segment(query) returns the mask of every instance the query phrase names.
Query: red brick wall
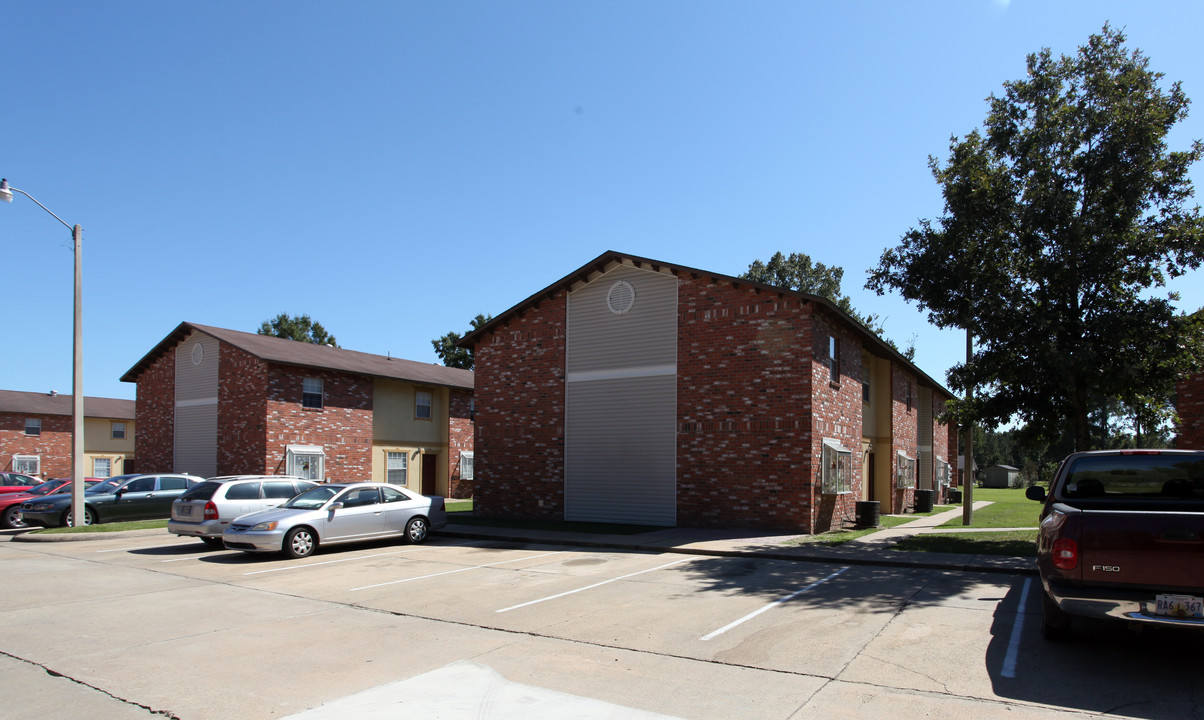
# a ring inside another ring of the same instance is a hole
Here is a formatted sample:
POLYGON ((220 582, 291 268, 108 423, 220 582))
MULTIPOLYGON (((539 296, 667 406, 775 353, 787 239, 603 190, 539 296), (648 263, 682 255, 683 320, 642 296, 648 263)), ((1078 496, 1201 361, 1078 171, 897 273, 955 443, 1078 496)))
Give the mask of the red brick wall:
POLYGON ((274 471, 274 458, 266 459, 266 394, 268 371, 266 363, 238 348, 223 343, 220 350, 217 456, 217 471, 219 475, 254 474, 270 473, 274 471))
POLYGON ((542 300, 479 341, 475 350, 475 393, 476 397, 474 511, 481 516, 562 519, 564 512, 564 413, 566 292, 560 291, 551 298, 542 300))
MULTIPOLYGON (((462 479, 460 471, 460 453, 473 451, 474 443, 473 394, 470 390, 449 390, 448 474, 449 480, 448 496, 452 498, 471 498, 474 494, 473 479, 462 479)), ((475 475, 475 456, 474 458, 474 477, 475 475)))
POLYGON ((73 472, 72 463, 72 438, 73 424, 71 416, 16 413, 0 413, 0 470, 12 472, 13 455, 33 455, 40 456, 39 476, 45 478, 71 477, 73 472), (41 435, 31 436, 25 434, 25 418, 41 420, 41 435))
POLYGON ((809 532, 811 524, 812 432, 810 419, 813 351, 811 307, 801 301, 758 292, 749 287, 713 282, 707 277, 680 276, 679 280, 677 490, 678 524, 682 526, 739 526, 809 532))
POLYGON ((814 434, 811 439, 811 457, 815 459, 812 465, 810 480, 816 502, 812 517, 812 532, 818 533, 855 523, 856 513, 855 503, 861 497, 862 437, 862 381, 864 372, 860 340, 843 324, 834 322, 822 314, 816 317, 813 351, 812 374, 813 399, 812 404, 814 434), (851 452, 852 492, 848 494, 822 495, 822 445, 825 438, 837 440, 851 452), (829 339, 832 335, 837 337, 840 347, 840 378, 832 379, 829 364, 829 339))
POLYGON ((901 452, 916 460, 918 478, 918 413, 919 394, 916 376, 895 363, 892 363, 892 454, 890 459, 893 494, 891 513, 900 513, 914 506, 914 488, 897 489, 898 455, 901 452))
POLYGON ((1181 449, 1204 449, 1204 373, 1200 373, 1179 383, 1177 390, 1176 409, 1180 417, 1175 446, 1181 449))
POLYGON ((176 348, 171 348, 161 357, 156 360, 138 377, 135 408, 137 425, 135 441, 135 454, 138 470, 146 473, 174 471, 175 368, 176 348))
POLYGON ((263 460, 266 474, 286 473, 286 449, 289 444, 321 445, 325 453, 325 479, 334 482, 370 481, 372 468, 371 459, 373 431, 373 379, 367 376, 277 365, 266 367, 265 455, 263 460), (307 377, 323 379, 324 407, 320 409, 302 408, 302 380, 307 377))

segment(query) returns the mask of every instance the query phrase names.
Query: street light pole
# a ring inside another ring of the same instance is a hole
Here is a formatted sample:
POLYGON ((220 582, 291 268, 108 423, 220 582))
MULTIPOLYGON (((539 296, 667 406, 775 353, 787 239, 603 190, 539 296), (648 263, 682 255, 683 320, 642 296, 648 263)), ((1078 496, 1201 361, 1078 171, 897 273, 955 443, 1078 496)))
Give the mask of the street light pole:
POLYGON ((82 525, 85 517, 84 490, 84 422, 82 356, 83 345, 82 336, 82 229, 80 225, 71 226, 26 192, 9 186, 6 179, 0 179, 0 201, 11 203, 14 192, 24 195, 72 231, 74 262, 73 352, 72 411, 73 424, 72 437, 72 525, 82 525))

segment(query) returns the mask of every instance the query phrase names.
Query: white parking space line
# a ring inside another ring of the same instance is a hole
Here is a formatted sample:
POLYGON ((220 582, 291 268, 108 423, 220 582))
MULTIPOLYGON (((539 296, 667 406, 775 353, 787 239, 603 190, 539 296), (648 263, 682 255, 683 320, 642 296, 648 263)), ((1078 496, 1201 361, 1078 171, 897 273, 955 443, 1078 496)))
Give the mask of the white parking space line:
POLYGON ((525 560, 536 559, 561 554, 566 551, 557 551, 537 555, 507 560, 486 564, 446 571, 420 576, 353 588, 350 589, 351 592, 397 584, 447 575, 505 564, 525 560))
POLYGON ((1001 673, 1002 677, 1009 678, 1016 678, 1016 666, 1020 642, 1020 636, 1026 612, 1027 599, 1032 582, 1032 577, 1025 580, 1014 620, 1010 638, 1001 673))
POLYGON ((94 551, 98 554, 118 552, 128 552, 137 550, 161 549, 178 547, 184 543, 182 541, 167 545, 135 546, 123 548, 100 550, 94 551))
POLYGON ((834 578, 850 568, 843 567, 823 578, 814 582, 799 590, 775 601, 766 606, 743 617, 711 633, 700 638, 703 641, 708 641, 768 611, 805 593, 834 578))
POLYGON ((456 543, 447 545, 433 546, 417 546, 391 552, 344 558, 333 560, 274 568, 243 573, 244 576, 303 569, 338 563, 355 561, 415 552, 430 547, 454 547, 469 544, 467 543, 456 543))
POLYGON ((614 582, 636 576, 670 567, 684 562, 688 562, 699 558, 685 558, 653 568, 641 571, 593 584, 588 586, 520 604, 497 610, 496 613, 501 613, 564 597, 570 595, 599 587, 614 582))

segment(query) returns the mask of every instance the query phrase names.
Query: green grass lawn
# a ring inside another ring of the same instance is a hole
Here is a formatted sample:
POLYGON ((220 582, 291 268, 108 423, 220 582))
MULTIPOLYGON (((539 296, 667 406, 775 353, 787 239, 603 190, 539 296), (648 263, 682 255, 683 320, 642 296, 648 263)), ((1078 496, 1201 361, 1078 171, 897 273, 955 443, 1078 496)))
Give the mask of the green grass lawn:
POLYGON ((159 520, 133 521, 127 522, 105 523, 79 527, 61 527, 41 529, 36 531, 45 534, 74 534, 107 533, 131 530, 167 528, 167 519, 159 520))
MULTIPOLYGON (((1023 488, 996 489, 992 488, 973 488, 973 501, 991 501, 993 505, 974 511, 970 527, 979 528, 1036 528, 1042 504, 1026 499, 1023 488)), ((945 523, 940 527, 963 527, 961 516, 945 523)))
POLYGON ((916 535, 895 543, 892 549, 908 551, 997 555, 1021 557, 1035 557, 1037 530, 1008 531, 971 533, 951 533, 916 535))
POLYGON ((894 527, 924 517, 951 509, 951 506, 935 506, 933 512, 902 515, 884 515, 879 517, 880 527, 874 528, 859 528, 835 530, 813 535, 801 536, 785 543, 789 545, 813 545, 836 546, 878 531, 882 529, 894 527))

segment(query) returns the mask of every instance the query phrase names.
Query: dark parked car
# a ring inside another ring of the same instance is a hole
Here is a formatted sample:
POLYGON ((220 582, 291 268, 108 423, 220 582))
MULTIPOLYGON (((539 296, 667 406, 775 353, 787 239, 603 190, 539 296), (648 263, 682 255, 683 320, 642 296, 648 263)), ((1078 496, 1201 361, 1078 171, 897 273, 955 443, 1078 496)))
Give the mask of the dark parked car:
POLYGON ((1038 565, 1044 590, 1042 632, 1049 640, 1069 637, 1072 616, 1085 616, 1204 629, 1204 451, 1176 450, 1122 450, 1076 453, 1067 457, 1058 469, 1048 493, 1040 486, 1029 487, 1027 497, 1044 502, 1038 541, 1038 565))
MULTIPOLYGON (((202 478, 180 474, 135 474, 111 478, 86 490, 83 497, 86 505, 84 525, 105 522, 166 518, 170 516, 172 502, 194 484, 202 482, 202 478)), ((22 504, 22 518, 26 523, 50 527, 70 525, 72 498, 71 494, 54 494, 28 501, 22 504)))
POLYGON ((26 492, 30 489, 42 483, 42 479, 20 473, 10 472, 0 472, 0 494, 9 493, 26 492))
MULTIPOLYGON (((0 496, 0 528, 9 529, 27 527, 21 516, 21 509, 24 502, 35 498, 53 494, 70 492, 72 481, 68 478, 49 480, 31 488, 27 488, 27 492, 15 493, 7 493, 0 496)), ((96 479, 85 479, 85 488, 91 487, 102 481, 96 479)))

